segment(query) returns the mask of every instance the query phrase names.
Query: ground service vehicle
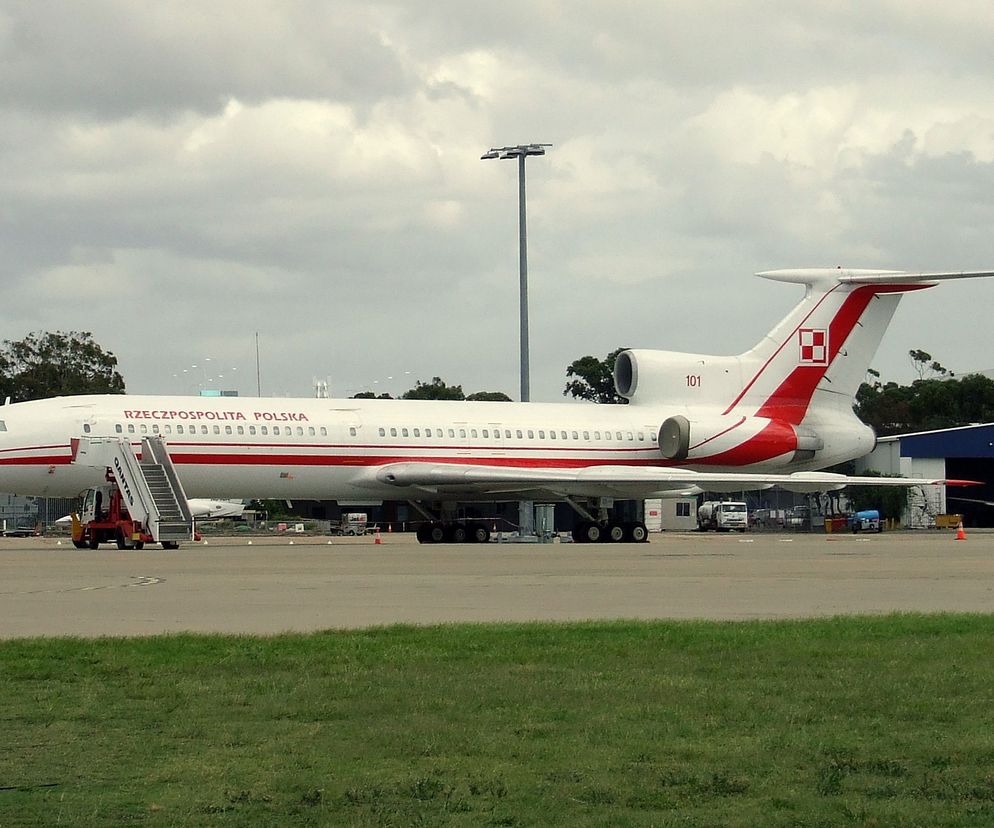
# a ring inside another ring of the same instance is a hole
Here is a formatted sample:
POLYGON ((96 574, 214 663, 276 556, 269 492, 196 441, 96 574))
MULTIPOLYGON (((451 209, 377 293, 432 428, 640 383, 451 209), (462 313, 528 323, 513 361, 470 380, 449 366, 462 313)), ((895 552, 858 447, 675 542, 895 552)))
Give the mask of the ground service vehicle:
POLYGON ((863 510, 855 513, 849 516, 848 522, 852 532, 857 533, 863 531, 867 531, 882 532, 882 525, 879 510, 863 510))
POLYGON ((703 531, 711 529, 722 531, 738 530, 745 531, 748 527, 748 514, 747 503, 740 501, 706 501, 698 508, 698 528, 703 531))

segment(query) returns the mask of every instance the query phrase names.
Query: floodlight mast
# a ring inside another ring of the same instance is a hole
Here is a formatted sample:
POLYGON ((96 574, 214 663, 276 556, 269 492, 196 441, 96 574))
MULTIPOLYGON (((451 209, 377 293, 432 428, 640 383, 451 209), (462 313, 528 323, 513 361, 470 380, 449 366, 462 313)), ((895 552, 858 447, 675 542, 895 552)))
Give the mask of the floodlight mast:
MULTIPOLYGON (((519 199, 519 294, 520 316, 519 326, 520 346, 520 402, 530 402, 529 331, 527 285, 527 246, 526 213, 525 161, 528 156, 545 155, 545 147, 552 147, 549 143, 533 144, 492 148, 482 156, 481 160, 499 159, 503 160, 518 159, 519 199)), ((519 522, 518 533, 519 537, 531 537, 535 534, 534 521, 534 506, 532 501, 520 501, 519 506, 519 522)))
POLYGON ((525 161, 528 156, 544 155, 547 147, 552 147, 550 143, 534 143, 521 145, 492 148, 481 157, 481 161, 497 159, 505 160, 518 159, 519 199, 519 314, 520 398, 522 402, 530 401, 529 327, 527 287, 527 247, 525 161))

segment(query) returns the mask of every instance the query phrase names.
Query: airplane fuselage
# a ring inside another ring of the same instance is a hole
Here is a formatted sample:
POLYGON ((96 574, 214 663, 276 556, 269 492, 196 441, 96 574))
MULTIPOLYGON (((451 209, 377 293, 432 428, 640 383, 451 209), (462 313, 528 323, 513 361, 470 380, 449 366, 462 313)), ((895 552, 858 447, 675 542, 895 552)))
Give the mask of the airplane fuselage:
MULTIPOLYGON (((722 453, 723 464, 666 461, 657 443, 660 425, 675 410, 645 405, 588 405, 578 404, 274 398, 215 398, 112 395, 55 398, 0 407, 0 470, 6 491, 30 495, 71 496, 104 480, 104 470, 73 463, 73 439, 107 437, 130 439, 137 451, 144 436, 159 435, 164 440, 189 497, 324 499, 360 502, 425 496, 424 490, 409 493, 376 477, 376 470, 393 463, 463 464, 512 469, 577 469, 596 466, 659 468, 679 465, 690 470, 789 471, 818 468, 864 454, 872 448, 872 433, 853 417, 818 425, 825 444, 815 460, 793 461, 791 452, 754 461, 754 453, 722 453)), ((502 492, 490 492, 479 499, 500 499, 502 492)))

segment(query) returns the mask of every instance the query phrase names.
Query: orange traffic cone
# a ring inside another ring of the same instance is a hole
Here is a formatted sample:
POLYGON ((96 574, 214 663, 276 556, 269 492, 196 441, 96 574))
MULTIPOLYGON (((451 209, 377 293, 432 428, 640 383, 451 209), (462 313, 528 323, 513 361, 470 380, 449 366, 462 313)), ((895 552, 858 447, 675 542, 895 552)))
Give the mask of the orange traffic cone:
POLYGON ((382 544, 381 534, 378 526, 375 531, 374 540, 374 544, 382 544))
POLYGON ((966 540, 966 534, 961 520, 958 525, 957 532, 955 538, 956 541, 966 540))

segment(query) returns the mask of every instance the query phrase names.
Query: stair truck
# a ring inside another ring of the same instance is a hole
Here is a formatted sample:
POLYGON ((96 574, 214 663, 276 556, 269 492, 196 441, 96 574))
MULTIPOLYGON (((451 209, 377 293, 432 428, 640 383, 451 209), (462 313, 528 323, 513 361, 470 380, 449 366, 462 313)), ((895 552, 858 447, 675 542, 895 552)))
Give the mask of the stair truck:
POLYGON ((140 461, 128 440, 113 438, 83 438, 74 448, 73 462, 105 468, 107 483, 86 490, 80 514, 72 514, 72 542, 78 548, 97 549, 101 543, 116 543, 119 549, 142 549, 146 543, 158 543, 165 549, 176 549, 181 541, 197 539, 186 497, 160 437, 143 438, 140 461))

